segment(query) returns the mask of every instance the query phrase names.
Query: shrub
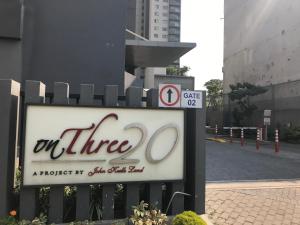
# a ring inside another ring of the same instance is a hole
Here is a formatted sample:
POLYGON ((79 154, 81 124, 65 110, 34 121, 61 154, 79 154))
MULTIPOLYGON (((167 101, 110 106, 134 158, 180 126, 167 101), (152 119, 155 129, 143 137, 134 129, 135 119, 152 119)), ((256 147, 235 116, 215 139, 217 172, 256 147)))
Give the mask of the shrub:
POLYGON ((289 142, 296 143, 300 143, 300 127, 289 127, 291 128, 287 128, 285 132, 285 139, 289 142))
POLYGON ((31 221, 27 220, 22 220, 18 221, 15 217, 16 217, 16 210, 15 212, 14 210, 10 212, 10 216, 6 217, 7 218, 0 219, 0 225, 46 225, 47 221, 47 217, 46 216, 42 214, 37 218, 31 221))
POLYGON ((149 209, 149 205, 143 201, 141 201, 139 205, 135 206, 133 206, 133 210, 134 214, 132 215, 130 219, 133 224, 136 225, 166 225, 167 223, 167 217, 164 213, 163 215, 160 210, 154 209, 149 209))
POLYGON ((207 225, 205 221, 199 216, 194 212, 190 211, 186 211, 182 213, 175 216, 175 218, 173 220, 173 225, 207 225))

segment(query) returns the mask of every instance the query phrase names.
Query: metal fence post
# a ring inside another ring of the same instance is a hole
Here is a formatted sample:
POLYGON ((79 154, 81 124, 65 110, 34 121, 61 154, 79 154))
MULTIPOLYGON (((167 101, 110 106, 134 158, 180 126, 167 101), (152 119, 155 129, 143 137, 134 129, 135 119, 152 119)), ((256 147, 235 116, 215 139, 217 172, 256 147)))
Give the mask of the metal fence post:
MULTIPOLYGON (((163 208, 162 207, 162 187, 163 183, 159 182, 154 182, 156 183, 150 183, 149 186, 149 203, 159 209, 163 208)), ((150 89, 147 93, 147 107, 158 107, 158 89, 150 89)))
MULTIPOLYGON (((77 185, 76 202, 76 218, 78 221, 82 221, 87 219, 89 218, 90 198, 90 187, 87 185, 79 185, 78 187, 77 185)), ((79 105, 93 105, 94 103, 94 85, 92 84, 81 84, 80 88, 80 92, 79 105)))
MULTIPOLYGON (((21 188, 20 197, 20 218, 23 219, 27 219, 31 220, 36 216, 36 212, 38 195, 38 189, 26 187, 22 187, 24 188, 21 188)), ((25 84, 25 98, 24 103, 44 103, 45 97, 45 85, 42 83, 38 81, 26 81, 25 84)), ((23 150, 22 148, 23 152, 24 153, 24 148, 23 150)), ((24 158, 24 154, 23 155, 24 158)))
POLYGON ((186 138, 187 136, 186 145, 186 166, 186 175, 185 191, 193 196, 187 197, 185 203, 185 210, 192 210, 199 214, 205 214, 205 155, 206 157, 205 148, 205 132, 206 110, 205 104, 206 100, 206 93, 202 91, 203 100, 202 109, 187 109, 187 129, 186 138))
MULTIPOLYGON (((127 193, 126 200, 126 204, 127 214, 125 215, 130 216, 132 213, 132 208, 130 208, 134 205, 137 205, 139 202, 139 184, 137 183, 129 183, 131 184, 127 184, 126 195, 127 193)), ((142 89, 138 87, 129 87, 126 92, 126 104, 127 106, 136 107, 141 107, 142 105, 141 99, 142 95, 142 89)))
POLYGON ((1 125, 0 136, 0 217, 5 217, 11 209, 12 197, 14 181, 15 164, 15 160, 17 133, 17 127, 19 103, 20 84, 12 80, 0 80, 0 127, 1 125))
MULTIPOLYGON (((59 223, 63 222, 64 197, 64 186, 55 186, 57 187, 52 187, 50 188, 49 201, 49 222, 52 223, 59 223)), ((67 83, 57 82, 55 83, 54 84, 54 96, 53 103, 56 104, 69 104, 69 86, 67 83)))
MULTIPOLYGON (((114 217, 114 199, 115 185, 113 184, 105 184, 104 186, 103 184, 102 195, 102 201, 103 219, 106 220, 113 219, 114 217)), ((117 106, 118 104, 118 86, 116 85, 107 85, 105 86, 104 97, 103 102, 105 106, 117 106)))

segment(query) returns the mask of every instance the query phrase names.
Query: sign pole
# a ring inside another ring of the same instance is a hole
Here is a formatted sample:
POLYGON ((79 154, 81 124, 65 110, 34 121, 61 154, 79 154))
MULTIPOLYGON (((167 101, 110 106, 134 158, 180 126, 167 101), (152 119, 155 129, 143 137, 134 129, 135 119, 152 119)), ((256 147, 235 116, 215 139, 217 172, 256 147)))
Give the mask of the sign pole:
POLYGON ((266 123, 265 128, 265 141, 268 141, 268 125, 266 123))

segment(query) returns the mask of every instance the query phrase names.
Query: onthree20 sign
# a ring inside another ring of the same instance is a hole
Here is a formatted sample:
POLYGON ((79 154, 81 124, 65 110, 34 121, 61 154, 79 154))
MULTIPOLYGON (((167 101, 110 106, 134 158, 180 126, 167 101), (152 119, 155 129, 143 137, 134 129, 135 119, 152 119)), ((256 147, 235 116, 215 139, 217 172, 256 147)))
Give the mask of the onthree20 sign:
POLYGON ((89 183, 142 181, 169 180, 183 180, 184 162, 184 110, 178 110, 107 108, 64 106, 36 105, 28 105, 26 112, 24 173, 23 185, 32 185, 70 184, 89 183))

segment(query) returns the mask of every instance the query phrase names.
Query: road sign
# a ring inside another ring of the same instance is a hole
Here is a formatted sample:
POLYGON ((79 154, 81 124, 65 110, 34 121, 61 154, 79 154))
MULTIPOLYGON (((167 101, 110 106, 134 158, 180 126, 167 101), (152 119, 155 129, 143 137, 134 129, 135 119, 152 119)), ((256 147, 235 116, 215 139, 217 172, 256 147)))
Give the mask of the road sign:
POLYGON ((273 111, 269 110, 264 110, 264 117, 271 117, 271 112, 273 111))
POLYGON ((202 108, 202 92, 200 91, 182 91, 181 94, 181 107, 186 108, 202 108))
POLYGON ((159 84, 159 107, 180 107, 181 88, 181 85, 169 84, 159 84))
POLYGON ((271 119, 269 117, 265 117, 264 120, 264 125, 271 125, 271 119))

